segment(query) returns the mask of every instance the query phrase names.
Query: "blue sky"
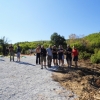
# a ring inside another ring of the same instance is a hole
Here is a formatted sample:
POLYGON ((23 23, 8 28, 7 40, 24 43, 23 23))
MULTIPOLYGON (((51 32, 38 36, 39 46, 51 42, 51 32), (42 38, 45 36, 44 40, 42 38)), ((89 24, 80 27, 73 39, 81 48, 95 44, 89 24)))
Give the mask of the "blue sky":
POLYGON ((27 41, 47 40, 50 40, 50 36, 55 32, 56 32, 67 39, 69 38, 69 35, 74 33, 75 34, 78 36, 84 35, 84 36, 88 35, 92 33, 99 32, 100 30, 100 0, 0 0, 0 37, 6 36, 5 37, 11 42, 9 43, 14 43, 18 42, 27 41))

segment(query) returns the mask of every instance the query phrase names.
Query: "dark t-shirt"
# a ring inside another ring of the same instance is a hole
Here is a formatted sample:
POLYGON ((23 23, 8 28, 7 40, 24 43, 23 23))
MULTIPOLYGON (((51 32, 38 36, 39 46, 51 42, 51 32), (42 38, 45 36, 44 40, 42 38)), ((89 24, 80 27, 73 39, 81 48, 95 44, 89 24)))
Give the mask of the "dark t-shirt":
POLYGON ((58 49, 58 55, 63 55, 63 49, 58 49), (62 52, 59 52, 60 51, 62 52))
POLYGON ((46 53, 47 53, 46 49, 42 48, 41 49, 41 54, 40 52, 41 56, 46 57, 46 53))
POLYGON ((10 52, 13 52, 13 46, 10 46, 9 49, 10 52))
POLYGON ((52 53, 53 55, 57 55, 57 49, 52 49, 52 53))
POLYGON ((66 51, 66 55, 67 57, 71 57, 72 55, 72 48, 67 48, 66 51))
POLYGON ((21 49, 19 45, 17 48, 17 52, 21 52, 21 49))

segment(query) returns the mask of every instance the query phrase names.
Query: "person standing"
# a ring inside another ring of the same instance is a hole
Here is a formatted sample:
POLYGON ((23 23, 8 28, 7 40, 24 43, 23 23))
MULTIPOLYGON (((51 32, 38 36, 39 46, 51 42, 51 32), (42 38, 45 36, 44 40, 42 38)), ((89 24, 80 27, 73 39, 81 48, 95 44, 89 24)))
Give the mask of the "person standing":
POLYGON ((51 67, 52 57, 52 48, 50 44, 49 47, 47 49, 47 59, 48 67, 51 67))
POLYGON ((58 54, 59 66, 63 66, 64 62, 64 53, 63 55, 64 51, 62 45, 59 45, 58 54))
POLYGON ((36 64, 38 64, 39 63, 40 65, 40 58, 41 46, 39 44, 38 47, 36 49, 36 64))
POLYGON ((10 58, 10 62, 12 59, 11 59, 12 57, 14 62, 14 49, 12 45, 12 43, 9 47, 10 58))
POLYGON ((52 51, 53 56, 53 60, 54 66, 57 66, 58 65, 57 52, 56 46, 54 44, 52 51))
POLYGON ((21 62, 20 61, 20 59, 21 49, 18 43, 17 45, 17 61, 21 62))
POLYGON ((72 52, 73 60, 75 63, 75 68, 79 67, 78 66, 77 64, 78 58, 79 53, 76 47, 74 45, 73 48, 72 52))
POLYGON ((66 58, 68 66, 69 67, 73 66, 72 65, 72 49, 69 44, 68 46, 67 44, 66 54, 66 58))
POLYGON ((44 64, 45 69, 46 67, 46 56, 47 52, 43 45, 41 47, 40 58, 41 56, 41 69, 43 69, 43 62, 44 64))

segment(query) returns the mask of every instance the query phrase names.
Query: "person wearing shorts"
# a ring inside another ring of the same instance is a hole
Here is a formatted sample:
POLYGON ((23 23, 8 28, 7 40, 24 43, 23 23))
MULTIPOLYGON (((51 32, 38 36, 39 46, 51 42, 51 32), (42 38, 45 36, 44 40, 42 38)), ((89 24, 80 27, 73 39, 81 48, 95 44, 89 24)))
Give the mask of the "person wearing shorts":
POLYGON ((73 61, 75 62, 75 67, 77 68, 78 67, 77 63, 78 59, 78 53, 79 55, 78 51, 74 45, 73 47, 72 53, 73 57, 73 61))
POLYGON ((57 66, 58 65, 57 56, 57 50, 55 45, 54 44, 52 51, 53 56, 53 60, 54 66, 57 66))
POLYGON ((64 56, 63 52, 64 52, 62 45, 59 45, 58 54, 59 66, 63 66, 64 62, 63 59, 64 61, 64 56))
POLYGON ((18 43, 17 45, 17 61, 21 62, 20 61, 20 59, 21 49, 18 43))
POLYGON ((67 44, 66 54, 66 58, 68 66, 69 67, 73 66, 72 65, 72 49, 69 44, 68 46, 67 44))
POLYGON ((43 62, 44 64, 45 69, 46 67, 46 54, 47 52, 43 45, 41 47, 41 53, 40 51, 41 58, 40 56, 41 62, 41 69, 43 69, 43 62))

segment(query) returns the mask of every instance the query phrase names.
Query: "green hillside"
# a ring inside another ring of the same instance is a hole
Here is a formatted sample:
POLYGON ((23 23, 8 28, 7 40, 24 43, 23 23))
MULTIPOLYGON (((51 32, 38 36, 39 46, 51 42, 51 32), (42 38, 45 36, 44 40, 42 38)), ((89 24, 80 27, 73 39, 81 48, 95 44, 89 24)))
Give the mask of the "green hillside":
MULTIPOLYGON (((76 46, 79 51, 79 58, 81 59, 85 59, 83 60, 89 59, 94 63, 100 63, 100 32, 98 33, 94 33, 90 34, 87 36, 80 38, 75 38, 71 39, 71 38, 66 40, 66 43, 69 44, 70 44, 71 48, 74 44, 76 46)), ((45 49, 46 48, 50 45, 53 45, 53 42, 51 41, 46 41, 48 40, 45 41, 41 40, 43 41, 39 41, 27 42, 29 41, 15 43, 14 46, 15 53, 16 51, 17 45, 15 44, 19 44, 20 45, 22 49, 22 53, 25 54, 29 54, 29 49, 34 49, 36 48, 38 44, 43 45, 44 45, 45 49)), ((8 45, 7 40, 5 43, 5 39, 0 39, 0 53, 1 55, 3 50, 4 52, 4 50, 8 45)), ((59 40, 58 37, 57 39, 59 40)), ((57 34, 56 32, 55 34, 57 34)))

